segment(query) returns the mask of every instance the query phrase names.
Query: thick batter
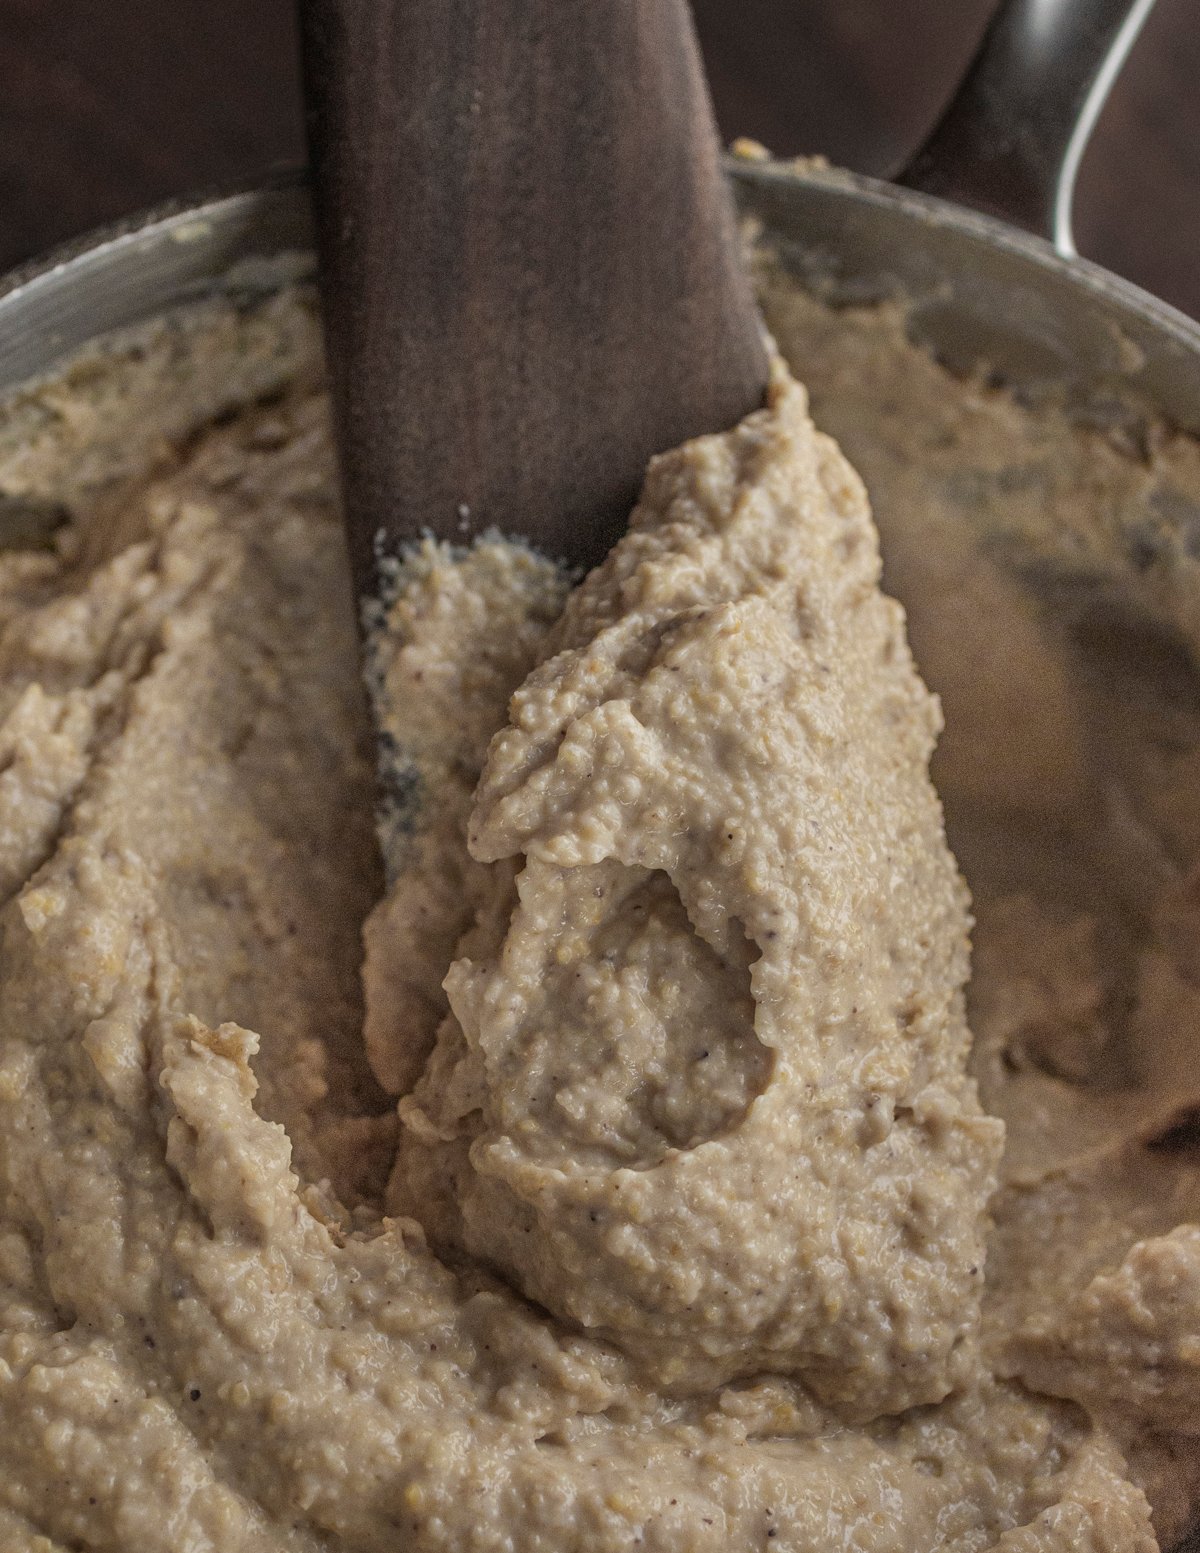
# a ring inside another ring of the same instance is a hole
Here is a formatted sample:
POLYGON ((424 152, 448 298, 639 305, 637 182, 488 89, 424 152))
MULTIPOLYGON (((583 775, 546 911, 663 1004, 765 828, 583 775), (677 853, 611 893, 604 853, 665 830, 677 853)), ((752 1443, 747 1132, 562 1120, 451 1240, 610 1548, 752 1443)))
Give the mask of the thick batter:
POLYGON ((946 702, 947 730, 934 768, 977 900, 974 1066, 989 1118, 966 1071, 967 903, 925 769, 940 717, 911 664, 899 609, 879 592, 876 541, 861 484, 781 370, 768 411, 656 463, 629 537, 579 590, 527 551, 492 543, 461 558, 429 546, 401 569, 373 625, 368 681, 385 740, 384 883, 370 826, 373 737, 359 681, 310 302, 299 292, 254 309, 204 308, 13 402, 0 429, 0 501, 26 537, 0 577, 0 1547, 55 1549, 953 1549, 1149 1549, 1183 1530, 1198 1492, 1192 1396, 1200 1353, 1200 1156, 1195 1144, 1200 741, 1190 655, 1197 613, 1176 503, 1149 561, 1119 544, 1170 489, 1186 504, 1200 491, 1193 445, 1164 442, 1144 458, 940 373, 882 312, 837 316, 775 287, 771 322, 874 491, 891 587, 907 601, 917 659, 946 702))

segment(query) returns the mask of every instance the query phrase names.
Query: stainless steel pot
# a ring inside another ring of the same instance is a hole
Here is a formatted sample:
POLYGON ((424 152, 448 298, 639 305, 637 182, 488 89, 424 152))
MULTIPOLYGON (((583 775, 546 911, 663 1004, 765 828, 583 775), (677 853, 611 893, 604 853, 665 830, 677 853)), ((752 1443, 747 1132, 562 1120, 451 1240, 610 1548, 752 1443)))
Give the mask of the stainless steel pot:
MULTIPOLYGON (((891 184, 813 165, 730 160, 729 169, 742 208, 759 219, 795 275, 847 299, 905 295, 912 328, 953 365, 964 368, 983 361, 1019 387, 1058 382, 1084 398, 1120 396, 1200 436, 1200 326, 1140 289, 1075 256, 1070 229, 1071 192, 1083 149, 1105 96, 1153 0, 1007 0, 996 19, 958 96, 900 182, 891 184)), ((313 266, 311 212, 300 175, 283 182, 213 198, 182 201, 86 237, 0 282, 0 397, 102 335, 141 323, 177 305, 216 293, 252 297, 313 266)), ((1200 1553, 1199 1536, 1178 1553, 1200 1553)))
MULTIPOLYGON (((1101 392, 1118 383, 1180 428, 1200 433, 1200 327, 1170 307, 1072 254, 1070 194, 1088 131, 1152 0, 1007 0, 957 97, 898 185, 814 166, 730 161, 729 170, 742 207, 760 217, 794 271, 854 297, 901 291, 913 300, 913 326, 955 365, 985 360, 1017 383, 1053 378, 1101 392)), ((303 179, 299 176, 270 185, 213 198, 181 201, 91 235, 0 281, 0 393, 36 375, 89 341, 215 290, 253 293, 277 282, 252 260, 312 252, 311 222, 303 179)))

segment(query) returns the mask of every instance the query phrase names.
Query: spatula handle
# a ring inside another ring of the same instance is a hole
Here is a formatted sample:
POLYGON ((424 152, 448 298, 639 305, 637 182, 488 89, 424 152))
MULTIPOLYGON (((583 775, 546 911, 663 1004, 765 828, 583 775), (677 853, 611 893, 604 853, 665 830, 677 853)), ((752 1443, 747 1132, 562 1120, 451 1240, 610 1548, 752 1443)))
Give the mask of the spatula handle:
POLYGON ((624 526, 647 457, 692 434, 727 427, 762 399, 767 364, 748 281, 744 276, 704 78, 686 0, 301 0, 308 121, 326 324, 353 556, 360 592, 371 588, 375 539, 389 550, 423 530, 464 539, 494 524, 579 563, 597 560, 624 526))

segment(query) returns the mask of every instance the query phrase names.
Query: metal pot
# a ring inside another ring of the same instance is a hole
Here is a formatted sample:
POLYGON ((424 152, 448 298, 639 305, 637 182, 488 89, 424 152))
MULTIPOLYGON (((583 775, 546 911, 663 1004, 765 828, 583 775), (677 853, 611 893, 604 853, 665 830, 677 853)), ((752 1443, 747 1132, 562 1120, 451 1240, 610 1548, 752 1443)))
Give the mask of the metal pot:
MULTIPOLYGON (((729 171, 742 207, 759 217, 795 272, 861 297, 901 291, 913 300, 912 324, 954 366, 984 360, 1017 384, 1051 378, 1104 390, 1117 383, 1181 429, 1200 432, 1200 327, 1162 302, 1073 254, 1069 205, 1076 169, 1101 104, 1153 0, 1008 0, 990 29, 960 93, 897 185, 811 165, 729 161, 729 171)), ((141 322, 181 302, 222 290, 252 293, 278 283, 255 259, 312 253, 312 224, 301 174, 270 185, 214 198, 180 201, 87 236, 0 281, 0 393, 45 372, 57 361, 100 335, 141 322)))
MULTIPOLYGON (((1086 397, 1113 395, 1134 401, 1180 429, 1200 435, 1200 326, 1140 289, 1075 256, 1070 229, 1071 192, 1082 152, 1103 100, 1153 0, 1007 0, 989 31, 961 91, 900 182, 895 185, 806 163, 788 165, 731 159, 729 169, 741 207, 757 218, 796 276, 849 299, 904 294, 911 328, 954 367, 984 362, 1020 388, 1055 381, 1086 397)), ((305 183, 300 177, 215 198, 183 201, 90 235, 0 282, 0 397, 100 336, 146 321, 173 307, 217 292, 253 298, 312 267, 313 232, 305 183)), ((1178 1553, 1200 1553, 1199 1536, 1178 1553)))

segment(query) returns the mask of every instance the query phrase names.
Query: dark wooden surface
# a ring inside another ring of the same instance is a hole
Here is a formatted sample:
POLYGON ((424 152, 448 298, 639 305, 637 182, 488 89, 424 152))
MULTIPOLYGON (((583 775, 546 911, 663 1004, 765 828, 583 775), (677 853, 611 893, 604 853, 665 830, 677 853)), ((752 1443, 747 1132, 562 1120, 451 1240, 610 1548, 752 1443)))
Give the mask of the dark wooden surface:
MULTIPOLYGON (((246 178, 301 156, 297 48, 291 0, 0 0, 0 269, 101 221, 195 186, 246 178)), ((820 151, 864 172, 894 171, 936 116, 986 19, 993 0, 695 0, 722 130, 756 136, 781 153, 820 151)), ((1195 0, 1160 0, 1097 132, 1082 179, 1077 226, 1082 250, 1200 317, 1200 7, 1195 0)))
POLYGON ((351 555, 361 596, 377 597, 376 540, 381 533, 390 556, 425 530, 459 543, 491 528, 520 533, 541 550, 587 567, 598 563, 625 529, 651 454, 734 423, 763 403, 769 369, 686 1, 598 5, 595 0, 490 0, 464 28, 459 4, 362 5, 361 0, 300 0, 320 269, 351 555))

